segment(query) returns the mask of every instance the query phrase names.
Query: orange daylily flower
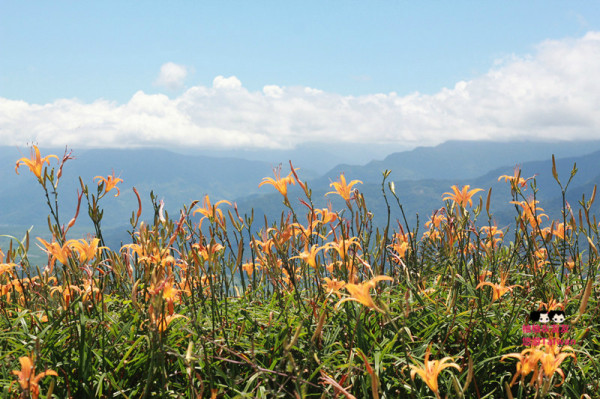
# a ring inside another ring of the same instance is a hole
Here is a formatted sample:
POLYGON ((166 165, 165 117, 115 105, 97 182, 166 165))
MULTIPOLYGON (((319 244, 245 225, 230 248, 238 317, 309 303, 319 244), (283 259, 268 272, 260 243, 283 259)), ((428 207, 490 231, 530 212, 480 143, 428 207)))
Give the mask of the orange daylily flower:
POLYGON ((424 231, 423 234, 422 239, 424 240, 428 239, 432 241, 436 241, 442 238, 441 232, 438 230, 432 229, 428 231, 424 231))
POLYGON ((318 220, 319 223, 325 224, 336 221, 338 219, 338 215, 329 208, 324 208, 322 209, 316 209, 315 212, 316 214, 321 216, 321 220, 318 220))
POLYGON ((551 311, 554 310, 559 309, 564 311, 565 307, 563 303, 557 301, 552 297, 551 296, 547 303, 545 302, 539 301, 535 302, 538 304, 538 309, 543 310, 551 311))
POLYGON ((259 266, 252 262, 245 262, 247 263, 243 263, 241 267, 248 275, 249 276, 251 276, 255 269, 258 271, 260 270, 259 267, 259 266))
POLYGON ((162 300, 166 301, 168 314, 173 316, 174 310, 174 305, 176 301, 179 301, 180 295, 180 290, 175 287, 172 280, 168 279, 160 282, 157 284, 152 283, 149 288, 150 295, 154 296, 162 293, 162 300))
POLYGON ((419 375, 427 385, 436 395, 439 399, 438 377, 441 371, 447 368, 452 367, 456 368, 460 373, 461 369, 457 363, 446 363, 454 359, 450 357, 444 357, 441 361, 439 360, 429 361, 430 351, 430 347, 428 347, 425 354, 424 364, 418 366, 410 365, 411 371, 411 378, 414 382, 415 375, 419 375))
POLYGON ((319 222, 318 220, 314 220, 312 224, 305 227, 301 224, 293 223, 293 235, 295 236, 300 235, 301 243, 304 245, 305 249, 308 249, 309 242, 312 235, 317 235, 325 240, 327 236, 324 236, 313 230, 314 228, 319 222))
POLYGON ((272 238, 266 239, 266 237, 263 241, 259 240, 253 239, 253 245, 255 249, 256 250, 261 252, 268 256, 273 255, 273 250, 275 246, 275 244, 272 238))
POLYGON ((537 380, 539 384, 539 375, 540 377, 539 361, 543 355, 545 353, 537 348, 528 348, 519 353, 513 353, 502 356, 500 360, 501 362, 505 359, 511 357, 519 359, 516 367, 516 371, 511 382, 510 386, 514 385, 518 377, 521 376, 521 382, 529 373, 533 372, 532 378, 530 381, 530 385, 534 385, 537 380))
POLYGON ((393 278, 388 276, 377 276, 372 279, 366 282, 358 284, 353 284, 349 283, 344 286, 351 296, 343 299, 336 304, 337 309, 343 302, 350 301, 355 301, 360 303, 370 308, 380 312, 384 312, 383 310, 376 306, 370 294, 370 289, 375 287, 378 281, 393 281, 393 278))
POLYGON ((116 178, 113 169, 112 175, 107 176, 106 178, 101 176, 95 176, 93 180, 99 179, 98 180, 98 184, 101 184, 103 181, 105 185, 104 188, 104 192, 105 194, 112 190, 114 187, 117 191, 117 192, 114 196, 116 197, 120 195, 120 191, 118 187, 115 186, 120 182, 124 181, 120 178, 116 178))
POLYGON ((311 266, 316 269, 317 268, 316 261, 316 256, 319 251, 323 249, 327 249, 328 247, 327 246, 323 246, 319 247, 317 245, 313 245, 310 249, 311 250, 306 250, 302 252, 300 252, 298 256, 294 256, 289 259, 301 259, 311 266))
POLYGON ((41 181, 42 179, 41 174, 44 163, 50 164, 49 158, 56 158, 58 162, 59 158, 55 155, 49 155, 45 157, 41 158, 40 152, 37 146, 33 145, 33 149, 31 152, 31 158, 22 157, 16 162, 15 171, 18 175, 18 170, 20 166, 24 165, 28 167, 33 174, 41 181))
POLYGON ((178 318, 188 318, 180 314, 166 315, 159 315, 157 318, 154 314, 154 312, 150 312, 150 321, 161 333, 167 330, 168 327, 172 321, 178 318))
POLYGON ((563 371, 559 367, 562 362, 568 357, 572 357, 576 360, 576 355, 573 353, 567 353, 563 351, 568 350, 572 352, 573 348, 569 346, 558 347, 557 345, 546 345, 546 353, 543 354, 541 358, 541 362, 544 373, 548 378, 552 378, 553 374, 556 372, 562 377, 562 381, 554 386, 558 387, 564 383, 565 376, 563 371))
POLYGON ((520 374, 522 381, 529 373, 534 372, 530 382, 531 387, 536 383, 539 388, 542 384, 543 375, 551 379, 556 372, 562 377, 562 381, 554 386, 558 387, 564 383, 565 374, 559 367, 562 362, 568 357, 573 357, 576 362, 576 357, 571 346, 567 346, 559 347, 558 345, 542 344, 535 348, 528 348, 519 353, 513 353, 505 355, 501 358, 502 362, 505 358, 512 357, 519 359, 519 363, 517 363, 516 372, 512 380, 510 386, 514 385, 520 374), (540 370, 540 362, 542 367, 540 370))
POLYGON ((17 265, 13 263, 0 263, 0 276, 5 273, 7 272, 14 278, 15 276, 13 270, 17 265))
POLYGON ((391 249, 397 254, 393 254, 393 260, 397 263, 399 263, 401 258, 405 257, 406 253, 410 248, 410 238, 412 235, 412 233, 402 233, 402 232, 394 234, 393 243, 387 246, 391 249))
POLYGON ((480 283, 483 283, 485 280, 485 278, 492 275, 492 272, 488 270, 480 274, 478 278, 480 283))
POLYGON ((564 223, 559 223, 553 228, 552 233, 555 237, 557 237, 561 239, 565 239, 566 231, 572 228, 568 225, 565 226, 564 223))
POLYGON ((99 242, 99 238, 94 238, 89 242, 83 239, 75 240, 71 240, 67 241, 67 245, 79 255, 79 260, 82 264, 93 259, 97 254, 98 250, 105 249, 107 248, 102 246, 100 247, 98 246, 99 242))
POLYGON ((484 226, 479 230, 486 235, 485 243, 484 241, 480 242, 484 249, 489 250, 498 247, 498 244, 503 240, 504 232, 495 225, 493 226, 484 226), (494 237, 498 234, 498 238, 494 237))
POLYGON ((20 304, 24 305, 24 289, 28 289, 32 286, 39 286, 39 276, 35 276, 31 278, 19 278, 11 280, 5 285, 1 286, 1 295, 6 295, 8 301, 11 290, 20 294, 18 299, 20 304))
POLYGON ((463 207, 464 209, 467 205, 472 206, 472 199, 473 195, 480 191, 484 191, 481 189, 475 189, 469 190, 470 185, 466 185, 460 190, 455 184, 451 188, 453 191, 453 193, 449 192, 445 192, 446 197, 443 198, 443 200, 451 200, 463 207))
POLYGON ((263 178, 263 181, 257 186, 260 187, 266 184, 272 184, 287 200, 287 185, 290 184, 295 185, 295 181, 292 176, 292 172, 289 173, 288 176, 281 178, 281 165, 279 168, 273 170, 275 177, 275 179, 267 177, 263 178))
POLYGON ((203 207, 195 210, 192 214, 200 213, 205 216, 202 219, 208 218, 211 219, 219 218, 217 219, 222 223, 223 219, 224 219, 222 211, 217 207, 223 203, 227 204, 231 206, 231 202, 224 200, 219 201, 213 205, 211 204, 210 200, 209 195, 205 195, 203 202, 203 207))
POLYGON ((542 221, 542 216, 549 217, 545 214, 539 214, 538 211, 543 211, 545 209, 535 206, 540 202, 532 198, 527 201, 510 201, 511 204, 520 205, 523 209, 522 214, 522 218, 527 221, 528 221, 532 228, 536 228, 542 221))
POLYGON ((341 259, 344 259, 347 253, 350 246, 354 244, 360 248, 360 240, 356 237, 350 237, 352 238, 343 239, 326 244, 325 246, 327 249, 332 248, 336 251, 341 259))
POLYGON ((336 182, 331 182, 330 186, 334 187, 335 191, 328 192, 324 195, 337 194, 341 196, 344 200, 348 201, 350 200, 351 190, 352 186, 359 183, 363 185, 363 182, 359 180, 353 180, 348 184, 343 173, 340 176, 340 180, 336 182))
POLYGON ((539 249, 534 251, 533 256, 533 266, 528 265, 531 268, 535 271, 539 271, 545 265, 550 263, 548 260, 548 256, 547 252, 545 248, 541 248, 539 249))
POLYGON ((399 263, 401 259, 405 257, 406 253, 410 247, 408 242, 395 242, 387 247, 391 248, 394 252, 396 252, 393 257, 394 262, 399 263))
POLYGON ((571 258, 570 258, 565 262, 565 266, 569 269, 567 270, 573 271, 573 270, 575 266, 575 261, 571 258))
POLYGON ((505 175, 499 176, 498 181, 504 179, 505 182, 510 182, 514 192, 514 188, 518 185, 522 186, 520 187, 522 188, 526 188, 527 182, 528 181, 534 178, 534 176, 524 179, 521 175, 521 170, 518 166, 516 167, 515 167, 513 176, 505 175))
POLYGON ((56 259, 64 265, 68 265, 68 259, 71 253, 71 250, 67 242, 62 247, 56 242, 49 243, 43 239, 38 237, 37 239, 44 245, 45 249, 42 248, 46 253, 52 256, 50 263, 50 267, 52 268, 56 259))
POLYGON ((501 274, 501 280, 500 284, 496 284, 488 282, 480 282, 476 287, 476 290, 486 285, 492 286, 493 293, 492 302, 497 300, 505 294, 506 292, 511 291, 514 287, 518 287, 523 288, 522 286, 518 285, 509 286, 505 286, 508 276, 508 272, 501 274))
POLYGON ((125 249, 129 252, 128 253, 134 252, 133 253, 137 254, 138 258, 140 262, 148 260, 149 258, 146 247, 143 246, 139 244, 130 243, 132 244, 126 244, 121 247, 121 252, 124 248, 125 249))
POLYGON ((281 229, 273 228, 267 228, 267 235, 274 231, 275 235, 273 238, 273 244, 279 249, 292 238, 300 234, 304 234, 306 238, 308 235, 307 230, 301 225, 297 223, 293 223, 287 224, 287 220, 286 225, 279 228, 281 229))
POLYGON ((324 285, 329 294, 334 293, 339 297, 337 298, 341 298, 341 295, 339 291, 346 285, 346 283, 342 281, 338 281, 338 280, 334 278, 332 279, 328 277, 326 277, 322 280, 324 280, 324 285))
POLYGON ((74 295, 74 290, 81 294, 81 290, 78 286, 70 285, 65 287, 59 286, 51 288, 50 292, 53 293, 57 291, 61 293, 63 300, 64 305, 64 309, 68 308, 72 299, 74 295))
POLYGON ((38 323, 47 323, 48 321, 48 319, 47 314, 46 314, 42 311, 38 311, 40 312, 35 312, 31 314, 36 318, 38 323))
POLYGON ((209 258, 214 258, 216 253, 224 249, 224 248, 221 244, 217 243, 211 243, 206 247, 199 243, 195 243, 197 244, 192 244, 192 248, 196 249, 200 255, 205 261, 211 259, 209 258))
POLYGON ((179 299, 180 295, 180 291, 174 287, 172 282, 168 282, 165 286, 163 290, 163 298, 167 303, 169 315, 173 315, 174 311, 174 306, 175 302, 179 299))
POLYGON ((102 293, 97 282, 92 278, 88 278, 83 281, 81 290, 82 294, 82 301, 86 306, 91 307, 95 301, 95 303, 100 301, 102 297, 102 293))
POLYGON ((21 366, 21 371, 13 370, 12 373, 17 376, 20 386, 24 393, 28 391, 32 399, 37 399, 40 394, 39 381, 46 376, 52 375, 53 376, 58 376, 57 372, 50 369, 36 375, 33 355, 29 356, 21 357, 19 359, 21 366))
POLYGON ((441 210, 437 211, 434 212, 429 221, 425 223, 425 226, 429 228, 434 228, 439 229, 442 222, 446 222, 447 218, 445 214, 445 210, 443 207, 441 210))

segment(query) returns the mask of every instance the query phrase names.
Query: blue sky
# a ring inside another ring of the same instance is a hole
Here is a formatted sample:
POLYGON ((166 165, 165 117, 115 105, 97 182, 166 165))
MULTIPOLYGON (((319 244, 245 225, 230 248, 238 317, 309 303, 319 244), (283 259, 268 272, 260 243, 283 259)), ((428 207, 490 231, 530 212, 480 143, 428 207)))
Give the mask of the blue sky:
POLYGON ((539 1, 473 2, 412 1, 378 2, 241 2, 144 2, 122 1, 84 2, 0 2, 0 138, 12 145, 34 140, 43 145, 76 144, 93 146, 180 145, 249 148, 289 148, 306 141, 325 142, 341 135, 346 142, 375 141, 382 144, 402 141, 410 145, 429 145, 453 138, 481 139, 556 138, 597 138, 597 118, 591 114, 599 99, 597 89, 600 40, 600 3, 596 1, 576 2, 539 1))

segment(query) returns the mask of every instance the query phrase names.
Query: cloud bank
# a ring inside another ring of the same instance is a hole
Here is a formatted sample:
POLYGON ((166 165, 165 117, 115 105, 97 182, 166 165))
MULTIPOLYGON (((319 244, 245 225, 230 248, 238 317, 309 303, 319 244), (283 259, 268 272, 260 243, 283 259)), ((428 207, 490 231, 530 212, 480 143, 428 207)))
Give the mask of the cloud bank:
POLYGON ((184 81, 187 76, 188 72, 186 67, 181 65, 170 62, 161 65, 160 73, 158 77, 155 82, 155 85, 165 87, 170 90, 176 90, 184 88, 184 81))
MULTIPOLYGON (((283 87, 267 84, 262 91, 251 92, 234 76, 229 77, 217 76, 211 86, 193 86, 174 98, 159 94, 149 94, 139 91, 124 105, 101 100, 90 103, 64 99, 41 105, 0 98, 0 139, 3 144, 20 145, 34 141, 44 146, 105 147, 172 146, 230 148, 290 148, 301 142, 317 142, 390 143, 408 145, 432 145, 451 139, 491 139, 498 140, 529 139, 600 139, 600 32, 589 32, 583 38, 546 41, 540 44, 533 55, 512 57, 500 61, 486 74, 469 81, 457 82, 453 88, 445 88, 434 95, 386 93, 356 96, 346 96, 306 87, 283 87)), ((181 87, 187 74, 185 69, 169 62, 162 67, 158 82, 167 87, 181 87)))

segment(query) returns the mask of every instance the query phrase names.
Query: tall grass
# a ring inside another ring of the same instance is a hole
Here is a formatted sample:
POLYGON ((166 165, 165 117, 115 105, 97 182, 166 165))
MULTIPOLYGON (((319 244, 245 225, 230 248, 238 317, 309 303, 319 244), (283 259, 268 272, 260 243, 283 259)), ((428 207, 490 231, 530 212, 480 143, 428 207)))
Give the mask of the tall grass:
MULTIPOLYGON (((82 183, 78 206, 64 222, 58 199, 60 176, 71 155, 66 153, 55 165, 38 154, 18 162, 32 171, 48 203, 50 242, 28 236, 13 239, 0 253, 0 385, 3 397, 114 397, 307 398, 336 397, 413 398, 444 397, 461 398, 597 397, 600 378, 598 327, 598 221, 590 212, 596 190, 574 210, 564 201, 562 221, 548 221, 536 199, 535 180, 524 179, 519 172, 503 178, 511 185, 516 222, 508 228, 498 229, 490 212, 490 194, 467 188, 453 187, 422 231, 400 219, 378 229, 356 181, 348 183, 342 175, 329 194, 343 197, 346 209, 316 209, 310 189, 293 168, 285 178, 278 173, 261 183, 279 191, 288 210, 275 220, 254 220, 252 210, 244 214, 228 201, 212 203, 208 196, 185 207, 172 219, 153 198, 154 219, 151 224, 140 221, 143 199, 132 205, 131 242, 119 248, 107 248, 101 231, 102 204, 117 193, 119 180, 114 175, 82 183), (95 227, 94 237, 70 237, 69 229, 87 213, 95 227), (566 322, 543 324, 528 319, 531 311, 564 311, 566 322), (48 252, 48 263, 32 265, 27 255, 33 242, 48 252), (298 183, 304 192, 298 207, 287 196, 287 186, 298 183), (560 332, 543 331, 561 323, 560 332), (536 333, 523 326, 536 325, 536 333), (550 338, 564 340, 558 346, 550 338)), ((386 170, 382 179, 382 193, 388 207, 402 206, 386 170)), ((552 170, 565 195, 569 182, 561 182, 552 170)))

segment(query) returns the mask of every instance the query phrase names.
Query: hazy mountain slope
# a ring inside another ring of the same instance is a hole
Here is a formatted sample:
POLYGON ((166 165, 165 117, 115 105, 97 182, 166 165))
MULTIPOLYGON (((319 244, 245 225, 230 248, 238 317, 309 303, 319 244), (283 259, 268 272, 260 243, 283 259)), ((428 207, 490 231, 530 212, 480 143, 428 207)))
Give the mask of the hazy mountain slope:
MULTIPOLYGON (((80 190, 79 175, 92 191, 96 186, 94 176, 108 176, 115 170, 115 175, 122 178, 123 182, 118 185, 121 191, 121 197, 106 196, 102 203, 106 207, 104 224, 111 225, 126 223, 133 210, 137 209, 137 200, 131 188, 135 185, 146 204, 151 189, 160 198, 164 198, 168 209, 176 209, 197 199, 201 200, 205 194, 210 194, 211 199, 230 199, 258 191, 258 184, 264 176, 272 175, 272 165, 266 162, 200 156, 182 155, 159 149, 93 149, 93 150, 72 151, 76 158, 67 162, 58 189, 63 219, 70 219, 75 210, 77 191, 80 190)), ((0 224, 37 224, 46 222, 47 207, 42 189, 27 167, 21 166, 19 176, 14 173, 15 161, 22 156, 29 156, 29 152, 8 147, 0 147, 0 177, 2 184, 0 191, 0 224)), ((55 154, 62 156, 64 150, 41 149, 42 155, 55 154)), ((52 159, 52 166, 56 165, 56 161, 52 159)))
MULTIPOLYGON (((301 168, 306 178, 316 178, 326 173, 338 164, 346 164, 363 165, 375 159, 382 159, 394 151, 402 151, 409 147, 400 144, 352 143, 337 142, 332 144, 314 143, 302 143, 291 149, 275 149, 215 150, 207 149, 193 150, 195 154, 206 155, 217 157, 232 157, 241 159, 265 161, 276 165, 280 163, 286 166, 291 158, 296 168, 301 168)), ((189 153, 190 150, 182 149, 177 149, 178 152, 189 153)))
MULTIPOLYGON (((281 203, 281 195, 270 185, 257 188, 263 177, 273 176, 271 164, 266 162, 178 154, 158 149, 112 150, 74 151, 77 159, 67 162, 59 187, 61 220, 66 223, 74 214, 80 175, 91 189, 95 188, 94 175, 107 176, 113 171, 125 181, 119 184, 122 193, 117 199, 110 195, 103 199, 101 205, 105 209, 103 225, 117 240, 122 238, 132 211, 137 210, 137 200, 131 189, 134 184, 142 196, 145 220, 151 221, 154 215, 148 195, 152 189, 159 199, 164 199, 166 210, 175 215, 182 206, 209 194, 213 203, 222 199, 236 201, 242 214, 255 210, 255 219, 261 224, 265 213, 271 218, 286 210, 281 203)), ((557 149, 556 144, 522 144, 501 145, 486 143, 460 143, 454 142, 432 148, 424 148, 389 156, 386 161, 398 159, 412 168, 419 164, 422 169, 413 171, 413 176, 432 174, 437 170, 440 178, 406 179, 394 169, 393 165, 373 162, 362 167, 342 168, 348 179, 362 179, 364 184, 356 186, 363 193, 378 225, 385 223, 387 209, 381 195, 381 181, 383 168, 392 168, 396 189, 409 220, 414 224, 418 212, 422 226, 434 210, 443 206, 441 198, 451 185, 468 185, 486 190, 493 187, 492 208, 498 223, 508 224, 515 216, 514 206, 510 205, 511 196, 508 184, 496 181, 501 174, 512 175, 515 162, 522 162, 523 176, 528 177, 537 173, 539 191, 537 195, 547 213, 557 216, 562 202, 559 188, 552 177, 550 154, 541 161, 523 162, 531 157, 541 156, 546 151, 557 149), (500 156, 512 150, 516 152, 499 168, 484 169, 485 165, 498 164, 500 156), (479 177, 463 177, 473 173, 480 170, 479 177), (475 169, 474 161, 480 162, 475 169)), ((26 149, 21 154, 14 148, 0 147, 0 226, 31 226, 45 230, 48 211, 42 189, 25 166, 20 169, 20 176, 14 173, 15 160, 30 153, 26 149)), ((575 161, 580 170, 569 187, 568 200, 575 207, 583 192, 589 197, 594 184, 600 182, 600 152, 557 159, 557 166, 562 179, 565 183, 575 161)), ((338 179, 339 174, 336 170, 320 178, 309 181, 315 204, 323 208, 332 200, 335 209, 343 209, 346 204, 336 195, 323 196, 331 190, 329 183, 338 179)), ((598 142, 564 144, 556 153, 580 152, 597 146, 598 142)), ((85 213, 86 204, 82 204, 83 209, 76 227, 85 230, 90 224, 85 213)), ((401 216, 394 199, 389 198, 393 220, 401 216)), ((300 197, 299 187, 290 187, 290 200, 300 197)), ((43 155, 51 153, 62 155, 62 151, 41 149, 43 155)), ((312 174, 299 170, 302 179, 309 179, 312 174)), ((304 206, 298 205, 297 211, 301 213, 304 206)))
POLYGON ((380 161, 373 161, 363 166, 347 165, 338 165, 321 178, 319 182, 328 182, 329 177, 345 172, 347 176, 367 182, 378 182, 381 178, 381 170, 392 170, 391 178, 398 180, 415 180, 431 178, 436 179, 466 179, 480 176, 490 170, 498 168, 503 166, 532 161, 549 159, 553 153, 559 158, 583 155, 600 149, 600 141, 570 142, 511 142, 507 143, 476 141, 450 141, 434 147, 419 147, 412 150, 392 154, 380 161))
MULTIPOLYGON (((500 175, 513 175, 514 166, 506 166, 494 170, 475 178, 463 179, 437 179, 405 180, 395 179, 396 192, 405 211, 407 218, 412 226, 416 226, 418 213, 421 230, 433 211, 445 205, 442 199, 445 192, 451 191, 451 185, 461 186, 468 184, 473 188, 481 188, 485 190, 474 196, 474 206, 478 203, 480 195, 485 201, 488 189, 492 188, 491 210, 495 221, 501 226, 511 224, 517 214, 514 205, 510 204, 512 197, 509 184, 498 180, 500 175)), ((567 192, 567 200, 575 209, 584 192, 588 199, 591 194, 594 184, 600 184, 600 151, 587 155, 557 159, 557 170, 562 181, 565 185, 575 162, 579 170, 572 181, 567 192)), ((562 198, 560 188, 552 176, 552 166, 551 157, 543 161, 526 162, 522 163, 522 176, 526 178, 536 174, 538 192, 535 197, 541 201, 540 205, 551 218, 559 218, 562 204, 562 198)), ((255 216, 261 221, 265 213, 271 216, 281 214, 285 209, 281 204, 281 195, 276 192, 272 194, 244 198, 236 200, 240 210, 255 209, 255 216)), ((365 197, 368 206, 375 216, 374 225, 384 226, 387 216, 387 208, 381 193, 381 184, 368 183, 355 185, 365 197)), ((313 193, 313 201, 317 207, 326 207, 328 199, 332 202, 334 209, 340 210, 346 207, 338 195, 323 196, 332 189, 320 179, 308 183, 313 193)), ((394 199, 390 196, 388 200, 391 206, 391 220, 402 218, 399 209, 394 199)), ((303 195, 295 188, 290 191, 289 196, 292 201, 303 195)), ((533 189, 527 188, 524 192, 526 198, 533 195, 533 189)), ((597 201, 593 209, 597 214, 600 209, 600 201, 597 201)), ((355 179, 355 175, 346 173, 348 180, 355 179)), ((338 177, 332 174, 328 180, 336 181, 338 177)), ((487 217, 484 212, 479 220, 484 221, 487 217)))

